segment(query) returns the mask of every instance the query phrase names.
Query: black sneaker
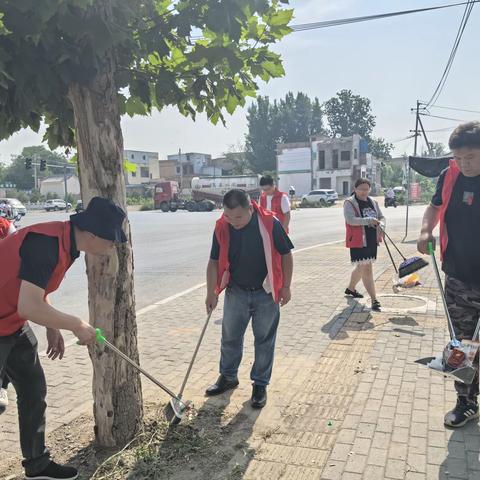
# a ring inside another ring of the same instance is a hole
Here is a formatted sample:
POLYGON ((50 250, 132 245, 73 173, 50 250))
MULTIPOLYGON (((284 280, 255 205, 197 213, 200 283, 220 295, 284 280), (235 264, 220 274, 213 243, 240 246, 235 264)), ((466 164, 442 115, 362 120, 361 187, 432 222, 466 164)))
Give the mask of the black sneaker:
POLYGON ((347 288, 344 293, 349 296, 353 297, 354 298, 363 298, 365 297, 356 290, 351 290, 348 288, 347 288))
POLYGON ((267 395, 266 386, 254 385, 252 390, 251 405, 254 408, 262 408, 266 405, 267 401, 267 395))
POLYGON ((479 418, 478 403, 470 402, 466 397, 462 396, 457 398, 457 403, 455 408, 446 414, 444 420, 444 425, 448 427, 455 428, 461 427, 471 420, 479 418))
POLYGON ((222 375, 220 375, 217 380, 215 384, 207 388, 205 394, 208 396, 213 396, 221 394, 228 390, 236 388, 239 384, 238 379, 231 380, 222 375))
POLYGON ((371 309, 372 311, 381 312, 381 305, 379 301, 377 300, 373 300, 372 303, 371 309))
POLYGON ((28 480, 74 480, 78 478, 78 471, 72 467, 59 465, 52 461, 51 461, 49 465, 41 472, 35 475, 30 475, 26 474, 25 477, 28 480))

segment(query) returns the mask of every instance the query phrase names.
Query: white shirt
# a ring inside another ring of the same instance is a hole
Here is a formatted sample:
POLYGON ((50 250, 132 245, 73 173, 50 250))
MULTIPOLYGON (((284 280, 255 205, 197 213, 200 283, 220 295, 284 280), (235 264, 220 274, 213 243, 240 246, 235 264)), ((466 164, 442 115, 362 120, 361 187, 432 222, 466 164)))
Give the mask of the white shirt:
MULTIPOLYGON (((281 209, 283 214, 290 212, 291 208, 290 201, 287 195, 282 195, 281 204, 281 209)), ((267 195, 266 198, 266 209, 271 211, 272 201, 273 195, 267 195)))

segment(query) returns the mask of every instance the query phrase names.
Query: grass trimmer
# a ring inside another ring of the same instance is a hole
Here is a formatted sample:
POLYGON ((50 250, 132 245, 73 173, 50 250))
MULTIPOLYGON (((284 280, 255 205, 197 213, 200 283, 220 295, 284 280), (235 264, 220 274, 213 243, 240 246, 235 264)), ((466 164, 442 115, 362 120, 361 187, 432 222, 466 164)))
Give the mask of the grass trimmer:
MULTIPOLYGON (((479 343, 467 340, 458 340, 456 336, 453 324, 450 316, 443 286, 432 243, 429 243, 429 250, 437 281, 440 292, 445 313, 447 318, 450 340, 442 353, 436 357, 428 357, 416 360, 415 362, 424 365, 437 372, 450 377, 465 384, 470 384, 473 382, 476 372, 474 365, 474 360, 479 348, 479 343)), ((477 339, 480 331, 480 319, 479 319, 472 339, 477 339)))
POLYGON ((106 346, 123 359, 138 371, 147 377, 151 381, 159 387, 171 397, 170 406, 171 404, 173 413, 178 420, 177 423, 182 419, 185 413, 190 408, 191 402, 183 400, 167 387, 147 372, 111 343, 103 336, 101 329, 97 328, 96 331, 96 339, 98 343, 106 346))
POLYGON ((397 251, 403 260, 397 269, 391 253, 386 240, 385 241, 385 245, 387 249, 389 255, 396 272, 400 278, 405 277, 427 266, 428 266, 428 262, 423 259, 423 258, 415 256, 410 258, 406 258, 395 243, 387 233, 383 227, 380 227, 385 235, 386 239, 388 239, 392 245, 397 251))
MULTIPOLYGON (((164 409, 164 413, 169 423, 173 425, 177 424, 181 421, 182 417, 178 415, 177 411, 178 412, 180 405, 183 401, 181 400, 194 363, 205 334, 208 325, 213 312, 214 311, 210 311, 203 327, 195 349, 191 360, 184 378, 178 395, 173 395, 169 403, 164 409)), ((188 404, 190 405, 190 401, 188 404)))

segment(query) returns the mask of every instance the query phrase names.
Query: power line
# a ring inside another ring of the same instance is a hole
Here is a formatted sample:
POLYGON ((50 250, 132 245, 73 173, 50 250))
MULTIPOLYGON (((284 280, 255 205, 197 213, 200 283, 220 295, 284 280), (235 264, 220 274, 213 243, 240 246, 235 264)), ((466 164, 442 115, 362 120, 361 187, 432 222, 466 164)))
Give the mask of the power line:
POLYGON ((472 110, 454 107, 441 106, 437 105, 432 105, 428 108, 434 108, 450 110, 455 111, 470 113, 480 114, 480 110, 472 110))
MULTIPOLYGON (((350 24, 383 19, 387 18, 431 11, 449 8, 466 5, 469 5, 480 2, 480 0, 470 0, 470 1, 425 8, 391 12, 383 14, 345 18, 316 22, 293 25, 290 26, 293 32, 298 32, 316 29, 326 28, 350 24)), ((192 36, 191 39, 196 40, 206 38, 202 36, 192 36)))
POLYGON ((478 2, 480 0, 471 0, 471 1, 445 5, 425 8, 391 12, 383 14, 346 18, 341 19, 295 25, 291 26, 292 30, 296 32, 322 28, 326 28, 330 27, 362 22, 381 19, 397 16, 412 14, 448 8, 465 5, 469 6, 470 5, 478 2))
POLYGON ((420 113, 419 115, 425 116, 433 118, 448 120, 460 122, 464 122, 462 123, 468 122, 468 120, 452 118, 448 117, 434 115, 427 113, 420 113))
POLYGON ((442 92, 447 80, 453 64, 459 46, 464 32, 472 11, 475 3, 477 3, 473 1, 469 1, 466 6, 462 17, 452 49, 443 73, 438 83, 436 88, 429 101, 427 102, 426 107, 427 108, 435 103, 438 99, 442 92))

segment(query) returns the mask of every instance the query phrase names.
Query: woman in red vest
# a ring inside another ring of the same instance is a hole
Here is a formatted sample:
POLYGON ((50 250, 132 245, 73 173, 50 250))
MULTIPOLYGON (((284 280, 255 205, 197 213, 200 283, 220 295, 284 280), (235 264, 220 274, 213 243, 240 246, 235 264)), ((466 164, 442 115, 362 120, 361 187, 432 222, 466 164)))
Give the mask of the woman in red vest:
MULTIPOLYGON (((5 409, 8 405, 9 401, 8 400, 7 387, 8 389, 9 382, 8 378, 6 374, 2 376, 0 371, 0 409, 5 409)), ((0 241, 16 231, 15 225, 2 215, 2 212, 0 212, 0 241)))
POLYGON ((376 297, 376 292, 373 274, 373 265, 377 257, 377 247, 382 238, 381 231, 378 227, 384 217, 377 202, 369 196, 371 189, 371 185, 369 180, 362 178, 356 181, 353 195, 344 201, 344 214, 346 225, 346 247, 350 248, 351 262, 355 267, 351 275, 350 283, 345 291, 346 295, 356 298, 364 298, 355 288, 361 279, 371 299, 371 307, 373 311, 380 311, 381 306, 376 297))
POLYGON ((262 193, 260 197, 260 206, 264 209, 271 211, 280 222, 287 233, 289 232, 289 227, 291 216, 290 212, 291 208, 290 201, 287 194, 278 190, 274 183, 272 176, 263 176, 260 180, 260 186, 262 190, 262 193))
MULTIPOLYGON (((417 244, 419 252, 428 254, 428 242, 436 243, 432 231, 440 223, 440 251, 442 259, 442 267, 446 277, 445 284, 445 292, 448 308, 457 337, 463 339, 472 339, 480 316, 480 251, 479 247, 480 229, 480 122, 471 122, 458 126, 451 135, 449 145, 454 157, 449 166, 439 177, 436 191, 424 215, 420 237, 417 244)), ((454 428, 464 426, 468 421, 479 418, 478 398, 479 388, 478 373, 471 386, 455 381, 455 388, 457 392, 457 402, 455 407, 445 415, 444 422, 446 426, 454 428)))
POLYGON ((110 200, 94 197, 85 211, 70 217, 70 221, 42 223, 26 227, 0 241, 0 378, 6 374, 16 390, 19 415, 20 443, 24 459, 25 479, 73 480, 79 476, 75 468, 59 465, 52 461, 45 445, 46 380, 38 356, 36 338, 27 320, 46 327, 48 344, 47 353, 50 359, 62 358, 65 348, 60 329, 72 331, 83 345, 95 342, 95 329, 88 323, 75 316, 61 312, 52 307, 47 296, 58 288, 67 271, 82 251, 95 255, 105 255, 110 252, 115 242, 126 242, 126 237, 121 228, 126 214, 110 200))
POLYGON ((285 305, 290 301, 291 295, 290 290, 293 268, 292 244, 281 224, 270 211, 265 210, 250 199, 246 192, 234 189, 228 192, 223 199, 224 214, 217 222, 213 238, 210 259, 207 269, 207 292, 206 303, 207 311, 211 311, 217 306, 219 294, 226 288, 222 329, 220 369, 220 375, 215 384, 207 389, 206 395, 217 395, 235 387, 239 384, 237 374, 243 351, 243 340, 246 329, 251 319, 255 343, 255 359, 250 375, 253 385, 251 404, 253 408, 261 408, 266 404, 267 398, 266 388, 269 383, 272 371, 277 327, 280 319, 280 305, 285 305))

